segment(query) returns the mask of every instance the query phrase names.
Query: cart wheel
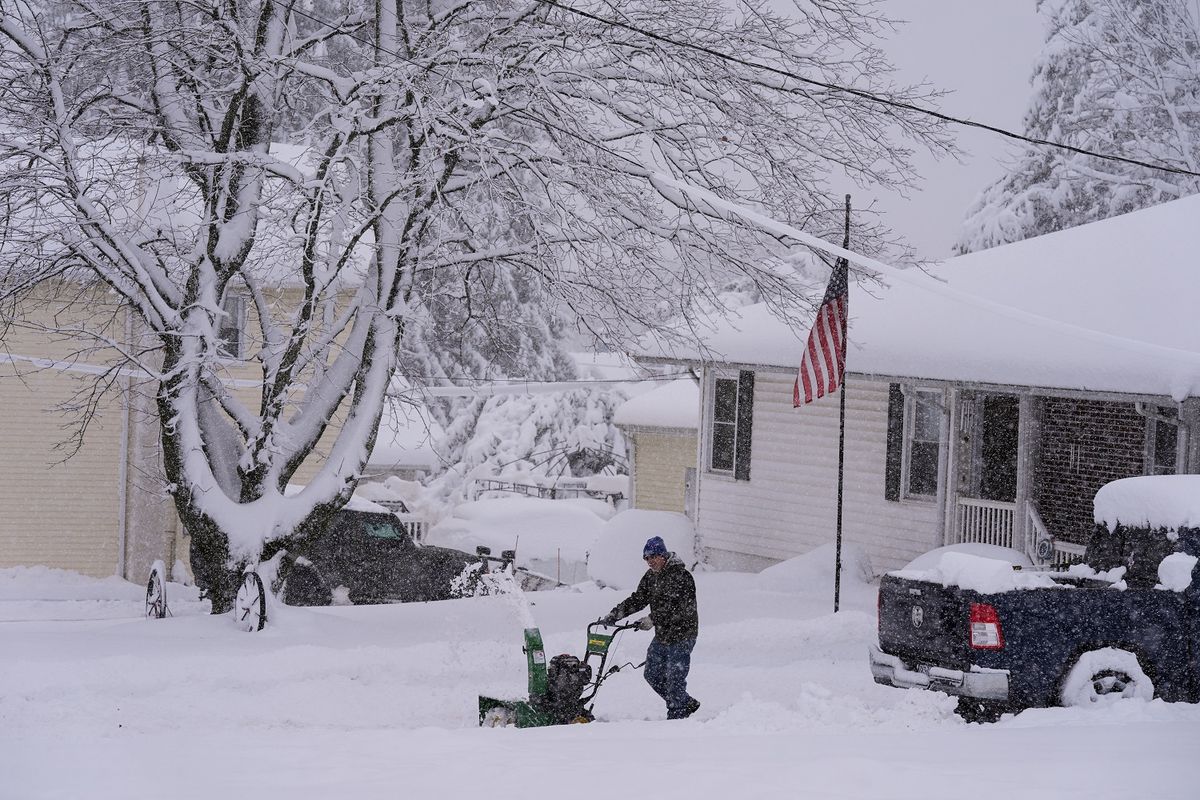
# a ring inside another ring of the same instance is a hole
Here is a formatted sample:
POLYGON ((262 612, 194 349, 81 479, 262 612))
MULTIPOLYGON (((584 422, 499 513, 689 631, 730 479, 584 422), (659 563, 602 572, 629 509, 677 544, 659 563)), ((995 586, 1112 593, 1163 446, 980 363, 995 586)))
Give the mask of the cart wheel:
POLYGON ((265 588, 261 578, 257 572, 251 571, 246 573, 236 595, 234 606, 234 614, 235 622, 239 628, 249 632, 255 632, 264 629, 267 620, 265 588))
POLYGON ((166 618, 168 612, 163 574, 164 568, 162 561, 157 561, 152 565, 149 575, 146 588, 146 595, 145 614, 147 618, 156 619, 166 618))
POLYGON ((481 722, 482 727, 496 728, 497 727, 506 727, 515 723, 516 719, 515 713, 510 709, 503 707, 495 707, 487 711, 483 716, 481 722))

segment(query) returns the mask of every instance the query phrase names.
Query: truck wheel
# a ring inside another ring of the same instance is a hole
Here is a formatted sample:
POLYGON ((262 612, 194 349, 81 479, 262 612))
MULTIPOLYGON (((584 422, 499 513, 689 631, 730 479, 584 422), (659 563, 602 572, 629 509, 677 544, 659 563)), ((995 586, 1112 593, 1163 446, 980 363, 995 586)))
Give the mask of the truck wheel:
POLYGON ((1135 654, 1116 648, 1104 648, 1082 653, 1063 681, 1060 697, 1061 705, 1069 707, 1108 703, 1124 698, 1152 699, 1154 692, 1153 684, 1142 668, 1135 654))
POLYGON ((996 723, 1008 709, 1004 703, 968 697, 959 697, 954 713, 968 723, 996 723))

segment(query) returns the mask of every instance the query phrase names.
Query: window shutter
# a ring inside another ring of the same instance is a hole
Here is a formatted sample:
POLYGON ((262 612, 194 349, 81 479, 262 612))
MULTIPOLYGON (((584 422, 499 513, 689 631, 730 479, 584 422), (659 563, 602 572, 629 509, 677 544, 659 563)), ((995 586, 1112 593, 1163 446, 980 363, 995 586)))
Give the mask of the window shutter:
POLYGON ((898 383, 892 383, 889 387, 885 469, 885 500, 900 501, 903 448, 904 410, 904 396, 898 383))
POLYGON ((734 479, 748 481, 750 477, 752 429, 752 415, 754 391, 754 371, 740 371, 738 381, 738 393, 734 479))

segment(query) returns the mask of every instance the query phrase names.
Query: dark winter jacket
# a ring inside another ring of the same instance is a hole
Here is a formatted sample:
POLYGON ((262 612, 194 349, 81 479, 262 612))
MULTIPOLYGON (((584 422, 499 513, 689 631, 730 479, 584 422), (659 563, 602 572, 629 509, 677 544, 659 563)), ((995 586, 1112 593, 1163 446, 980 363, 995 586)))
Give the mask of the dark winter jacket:
POLYGON ((650 615, 655 627, 655 638, 665 644, 673 644, 697 638, 698 632, 698 617, 694 577, 687 571, 685 563, 673 553, 669 553, 667 566, 659 573, 647 569, 634 593, 612 610, 611 615, 616 619, 621 619, 639 611, 648 605, 651 610, 650 615))

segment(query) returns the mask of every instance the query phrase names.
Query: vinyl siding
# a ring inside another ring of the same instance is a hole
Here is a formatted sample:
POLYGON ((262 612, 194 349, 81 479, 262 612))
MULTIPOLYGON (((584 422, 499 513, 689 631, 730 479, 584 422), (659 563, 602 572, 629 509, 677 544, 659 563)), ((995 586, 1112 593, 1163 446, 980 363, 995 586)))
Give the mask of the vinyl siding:
POLYGON ((696 435, 694 431, 679 432, 653 431, 646 429, 631 429, 631 433, 635 441, 634 487, 635 507, 641 509, 680 512, 685 513, 685 471, 696 466, 696 435))
MULTIPOLYGON (((762 373, 756 373, 751 480, 738 482, 731 476, 705 472, 700 475, 698 529, 701 546, 719 561, 728 561, 727 554, 748 556, 760 563, 791 558, 835 539, 836 519, 839 398, 835 395, 795 410, 791 406, 793 375, 762 373)), ((884 495, 888 383, 853 379, 848 382, 843 527, 844 540, 860 547, 869 557, 875 573, 899 567, 917 555, 941 544, 938 509, 936 503, 886 501, 884 495)))
MULTIPOLYGON (((165 489, 154 381, 134 381, 128 420, 123 394, 110 390, 97 407, 82 447, 73 455, 58 446, 69 438, 68 428, 79 415, 61 408, 86 397, 95 375, 52 369, 39 369, 29 362, 0 362, 0 566, 43 565, 99 576, 122 574, 140 583, 155 559, 188 561, 188 543, 165 489), (122 497, 125 501, 125 559, 121 565, 121 539, 122 497)), ((20 307, 24 319, 0 330, 0 344, 6 353, 90 365, 104 365, 113 360, 113 352, 85 350, 88 340, 72 341, 43 331, 52 326, 87 330, 124 340, 125 316, 110 294, 66 285, 50 286, 20 307)), ((314 454, 293 479, 305 484, 319 468, 347 411, 345 402, 335 413, 314 454)), ((230 378, 261 380, 258 363, 228 361, 230 378)), ((239 387, 234 393, 253 410, 258 409, 261 392, 258 387, 239 387)), ((248 328, 256 328, 253 305, 248 308, 248 328)), ((117 385, 124 388, 129 381, 118 377, 117 385)))
MULTIPOLYGON (((101 577, 118 573, 123 407, 115 391, 107 394, 97 406, 82 447, 71 455, 70 426, 78 416, 59 407, 80 402, 96 376, 39 368, 26 362, 0 363, 0 567, 39 564, 101 577)), ((101 354, 79 354, 80 343, 62 340, 22 323, 4 330, 3 345, 7 354, 100 363, 101 354)), ((89 330, 97 330, 96 319, 108 330, 123 323, 113 319, 115 308, 103 297, 94 297, 79 306, 76 313, 57 302, 36 306, 24 322, 48 321, 51 313, 60 314, 59 324, 83 323, 84 306, 92 313, 89 330)))

